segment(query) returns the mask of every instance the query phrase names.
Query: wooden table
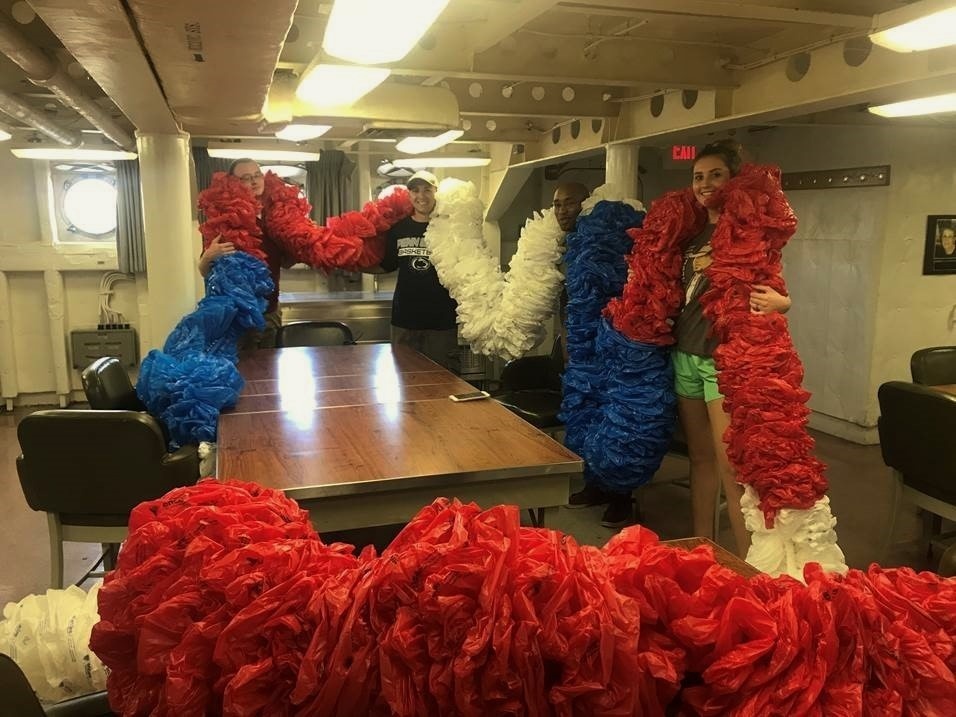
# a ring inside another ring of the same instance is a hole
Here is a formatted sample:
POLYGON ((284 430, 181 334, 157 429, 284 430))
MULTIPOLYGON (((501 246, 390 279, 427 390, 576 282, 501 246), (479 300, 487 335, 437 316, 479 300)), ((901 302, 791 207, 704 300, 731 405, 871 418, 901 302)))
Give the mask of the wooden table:
POLYGON ((582 473, 581 459, 494 401, 451 402, 447 395, 475 390, 457 376, 410 349, 381 343, 355 346, 261 350, 240 359, 239 370, 248 381, 234 410, 221 414, 219 424, 217 471, 220 477, 251 481, 283 491, 310 511, 319 532, 405 522, 437 496, 456 497, 485 507, 504 502, 539 511, 540 519, 567 501, 571 477, 582 473))
POLYGON ((692 537, 665 541, 661 541, 663 545, 691 550, 702 545, 707 545, 713 549, 717 563, 732 570, 745 577, 750 578, 760 574, 760 571, 734 554, 707 538, 701 537, 692 537))

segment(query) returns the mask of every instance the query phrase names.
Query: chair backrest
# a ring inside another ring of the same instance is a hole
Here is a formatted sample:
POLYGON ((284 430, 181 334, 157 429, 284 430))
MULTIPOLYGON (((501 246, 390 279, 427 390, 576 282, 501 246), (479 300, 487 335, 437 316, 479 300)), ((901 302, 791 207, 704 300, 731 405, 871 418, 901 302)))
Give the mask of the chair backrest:
POLYGON ((283 325, 277 330, 276 343, 277 347, 310 346, 330 346, 355 344, 352 332, 348 325, 341 322, 329 321, 305 321, 283 325))
POLYGON ((84 391, 91 408, 99 410, 122 410, 143 411, 144 406, 137 396, 125 369, 115 357, 102 357, 92 362, 81 374, 84 391))
MULTIPOLYGON (((17 432, 22 454, 17 460, 17 468, 26 501, 32 509, 52 513, 91 516, 124 516, 141 501, 157 498, 173 488, 194 483, 199 475, 198 456, 193 446, 168 455, 160 425, 147 414, 133 411, 47 410, 28 415, 19 422, 17 432)), ((99 525, 111 525, 115 523, 92 522, 99 525)))
POLYGON ((525 356, 509 361, 503 368, 500 378, 501 387, 505 391, 544 390, 562 391, 561 373, 563 369, 563 355, 560 337, 555 339, 550 356, 539 355, 525 356))
POLYGON ((12 658, 5 654, 0 653, 0 693, 3 703, 2 714, 20 717, 44 717, 45 714, 41 704, 24 673, 12 658))
POLYGON ((905 484, 938 499, 951 503, 956 503, 956 400, 954 396, 915 384, 897 381, 885 383, 877 390, 881 412, 878 425, 884 463, 901 473, 905 484))
POLYGON ((956 346, 943 346, 922 349, 915 352, 911 358, 911 375, 914 383, 925 385, 933 385, 956 384, 956 346))

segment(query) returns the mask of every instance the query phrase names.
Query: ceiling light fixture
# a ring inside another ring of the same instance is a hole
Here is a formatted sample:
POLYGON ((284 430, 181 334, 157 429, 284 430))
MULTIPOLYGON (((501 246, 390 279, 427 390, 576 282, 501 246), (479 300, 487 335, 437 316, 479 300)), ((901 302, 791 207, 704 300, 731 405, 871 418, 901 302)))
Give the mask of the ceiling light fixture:
POLYGON ((488 165, 491 161, 490 157, 470 156, 457 157, 453 156, 436 156, 432 157, 421 157, 397 158, 393 161, 395 166, 413 169, 450 168, 479 167, 488 165))
POLYGON ((898 52, 909 52, 922 51, 956 44, 956 8, 952 0, 923 0, 900 8, 876 15, 873 22, 873 32, 869 35, 872 42, 898 52))
POLYGON ((246 158, 254 160, 299 162, 304 161, 318 161, 320 157, 320 152, 267 149, 239 148, 215 148, 211 147, 207 149, 210 157, 226 159, 241 159, 246 158))
POLYGON ((445 145, 460 138, 463 134, 463 130, 457 129, 447 131, 439 135, 431 137, 419 136, 413 136, 407 137, 396 144, 396 149, 401 152, 409 154, 420 154, 426 152, 433 152, 445 145))
POLYGON ((956 112, 956 93, 947 94, 928 97, 876 106, 868 108, 869 112, 883 117, 892 118, 943 113, 948 112, 956 112))
POLYGON ((449 0, 416 0, 413 9, 407 4, 393 0, 336 0, 330 14, 323 41, 323 50, 330 55, 356 64, 377 64, 398 61, 405 57, 447 6, 449 0))
POLYGON ((321 136, 330 130, 332 126, 326 125, 294 124, 290 124, 275 133, 275 138, 293 142, 301 142, 321 136))
POLYGON ((384 81, 390 74, 390 69, 340 65, 319 63, 306 70, 296 90, 296 96, 314 105, 322 107, 346 107, 354 103, 384 81))
POLYGON ((0 141, 6 141, 12 138, 12 136, 10 133, 0 129, 0 141))
POLYGON ((61 161, 80 160, 100 161, 137 159, 138 154, 131 152, 116 150, 74 148, 27 147, 29 148, 11 148, 12 155, 20 158, 61 161))

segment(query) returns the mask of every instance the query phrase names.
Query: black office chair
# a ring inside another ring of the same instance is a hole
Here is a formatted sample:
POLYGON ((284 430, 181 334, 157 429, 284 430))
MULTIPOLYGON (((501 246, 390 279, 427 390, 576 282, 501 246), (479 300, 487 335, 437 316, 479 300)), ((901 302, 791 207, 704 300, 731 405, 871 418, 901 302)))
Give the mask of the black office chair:
POLYGON ((303 321, 279 326, 276 337, 276 343, 277 347, 351 345, 356 343, 350 328, 345 323, 333 321, 303 321))
POLYGON ((562 397, 562 384, 561 377, 564 367, 560 338, 556 338, 549 356, 526 356, 511 360, 504 366, 500 379, 500 388, 493 394, 493 398, 514 413, 544 432, 554 435, 564 429, 564 423, 558 418, 562 397))
POLYGON ((892 531, 901 497, 905 497, 924 511, 923 547, 929 555, 932 540, 938 530, 934 516, 956 521, 956 443, 953 439, 953 428, 956 424, 956 397, 917 384, 895 381, 882 384, 878 391, 881 414, 878 420, 878 427, 884 464, 892 468, 897 479, 894 511, 887 543, 892 537, 892 531))
POLYGON ((34 510, 47 512, 51 557, 51 587, 63 587, 63 541, 73 541, 117 545, 125 539, 130 510, 141 502, 160 497, 173 488, 193 484, 199 477, 199 459, 196 446, 186 446, 170 455, 160 425, 149 414, 132 411, 48 410, 29 414, 20 421, 17 431, 22 454, 17 458, 17 469, 26 502, 34 510))
POLYGON ((914 383, 925 385, 933 385, 956 384, 956 346, 944 346, 927 348, 916 351, 911 358, 911 375, 914 383))
POLYGON ((0 693, 3 703, 0 712, 4 717, 111 717, 114 713, 110 711, 106 692, 97 692, 69 699, 44 708, 23 672, 13 659, 7 655, 0 653, 0 693))
POLYGON ((115 357, 102 357, 92 362, 81 374, 83 389, 91 408, 98 410, 118 410, 145 411, 145 407, 137 396, 125 369, 115 357))

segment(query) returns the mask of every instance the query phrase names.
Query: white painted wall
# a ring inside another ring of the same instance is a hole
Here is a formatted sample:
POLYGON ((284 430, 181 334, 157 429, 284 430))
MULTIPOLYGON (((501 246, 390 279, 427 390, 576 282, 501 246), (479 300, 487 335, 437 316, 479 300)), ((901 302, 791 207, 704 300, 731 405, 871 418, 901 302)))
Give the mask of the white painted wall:
MULTIPOLYGON (((0 322, 11 330, 0 332, 0 393, 8 404, 66 403, 68 399, 83 400, 79 372, 70 368, 66 375, 66 387, 57 385, 57 366, 72 366, 68 351, 69 330, 95 328, 98 321, 99 283, 104 272, 116 269, 116 248, 85 244, 58 245, 53 242, 52 221, 48 203, 47 163, 15 159, 9 152, 0 152, 0 174, 3 178, 3 189, 0 193, 0 213, 5 219, 0 225, 0 271, 6 279, 7 292, 0 293, 0 322), (63 297, 55 296, 62 283, 63 297)), ((115 286, 113 309, 123 312, 134 329, 140 324, 138 306, 145 282, 141 276, 138 283, 122 282, 115 286)))
POLYGON ((944 128, 778 128, 749 137, 746 145, 757 161, 779 164, 785 172, 888 164, 892 167, 890 187, 790 191, 788 195, 799 219, 798 231, 784 252, 785 275, 795 302, 790 314, 791 331, 806 368, 806 387, 813 393, 814 425, 864 443, 877 441, 875 426, 879 413, 876 391, 887 380, 909 380, 909 358, 920 347, 956 344, 956 334, 948 328, 948 315, 956 300, 956 276, 922 276, 926 215, 956 213, 956 133, 944 128))

